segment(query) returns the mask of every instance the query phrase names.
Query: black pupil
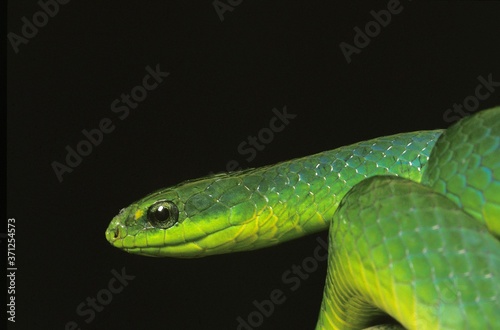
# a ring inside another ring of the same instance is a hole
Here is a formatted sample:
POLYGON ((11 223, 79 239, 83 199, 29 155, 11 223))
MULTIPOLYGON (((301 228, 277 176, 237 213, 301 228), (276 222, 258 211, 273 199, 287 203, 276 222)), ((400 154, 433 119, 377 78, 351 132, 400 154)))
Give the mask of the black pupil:
POLYGON ((157 221, 164 221, 168 219, 170 215, 170 213, 167 207, 165 207, 162 205, 160 205, 155 212, 155 217, 157 221))
POLYGON ((165 229, 169 228, 176 224, 178 220, 179 214, 178 208, 174 203, 170 201, 160 200, 154 204, 149 207, 147 215, 148 222, 154 227, 165 229))

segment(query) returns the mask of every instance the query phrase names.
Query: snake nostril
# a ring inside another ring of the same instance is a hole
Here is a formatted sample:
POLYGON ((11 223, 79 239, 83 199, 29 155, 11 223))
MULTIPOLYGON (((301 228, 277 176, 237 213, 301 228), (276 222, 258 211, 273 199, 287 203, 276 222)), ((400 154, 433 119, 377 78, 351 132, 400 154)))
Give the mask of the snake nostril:
POLYGON ((117 226, 114 231, 114 237, 115 239, 119 237, 119 227, 117 226))

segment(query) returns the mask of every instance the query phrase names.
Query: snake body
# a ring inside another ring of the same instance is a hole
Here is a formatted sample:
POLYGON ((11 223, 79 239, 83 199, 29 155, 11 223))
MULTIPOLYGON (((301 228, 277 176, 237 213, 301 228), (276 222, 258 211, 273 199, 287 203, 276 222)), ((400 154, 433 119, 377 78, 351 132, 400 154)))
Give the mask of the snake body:
POLYGON ((421 329, 499 329, 500 323, 500 107, 483 111, 462 120, 446 130, 419 131, 377 138, 313 155, 260 168, 215 175, 181 183, 173 187, 159 190, 130 205, 113 218, 106 232, 106 238, 113 245, 130 253, 159 257, 195 257, 263 248, 329 228, 329 260, 323 300, 316 329, 362 329, 367 327, 421 329))

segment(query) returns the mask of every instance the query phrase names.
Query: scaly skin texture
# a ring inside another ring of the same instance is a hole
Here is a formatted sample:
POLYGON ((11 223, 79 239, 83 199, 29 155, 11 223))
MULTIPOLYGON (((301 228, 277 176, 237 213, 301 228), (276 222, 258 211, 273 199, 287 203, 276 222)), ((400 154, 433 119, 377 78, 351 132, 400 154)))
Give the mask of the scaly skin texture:
POLYGON ((449 199, 427 187, 405 179, 386 177, 374 177, 364 181, 352 189, 335 215, 330 232, 329 260, 327 277, 317 329, 361 329, 378 323, 377 315, 389 314, 407 329, 494 329, 500 309, 500 288, 498 274, 500 267, 500 244, 483 225, 464 212, 449 199))
POLYGON ((333 219, 330 231, 329 262, 323 300, 318 322, 317 329, 360 329, 377 323, 379 315, 389 314, 407 329, 498 329, 500 325, 500 242, 493 236, 498 234, 500 219, 500 107, 465 119, 444 132, 434 147, 424 171, 421 184, 404 179, 391 177, 375 177, 365 180, 353 188, 343 200, 333 219))
POLYGON ((371 326, 388 329, 403 326, 410 329, 493 329, 500 309, 500 242, 494 237, 500 230, 500 106, 463 120, 446 131, 423 131, 378 138, 310 156, 257 169, 218 175, 190 181, 153 193, 124 209, 112 220, 106 232, 106 237, 111 244, 128 252, 150 256, 195 257, 267 247, 330 227, 329 266, 317 329, 359 329, 371 326), (390 316, 398 322, 388 322, 386 316, 390 316), (156 213, 159 204, 164 211, 156 213))
POLYGON ((428 168, 423 179, 423 183, 431 187, 436 191, 445 195, 481 223, 486 224, 490 231, 500 238, 500 223, 499 219, 500 209, 500 113, 500 107, 495 110, 485 111, 475 116, 462 120, 459 125, 455 125, 448 129, 433 152, 437 156, 431 157, 428 168))
POLYGON ((438 130, 400 134, 367 141, 310 156, 256 169, 213 176, 183 183, 171 188, 163 189, 149 195, 123 210, 112 221, 106 233, 107 239, 115 246, 128 252, 152 256, 195 257, 262 248, 326 229, 340 201, 353 186, 369 176, 389 174, 398 175, 420 182, 422 167, 426 164, 432 147, 442 132, 438 130), (157 228, 147 220, 148 208, 158 200, 172 200, 179 210, 179 218, 176 225, 167 229, 157 228))

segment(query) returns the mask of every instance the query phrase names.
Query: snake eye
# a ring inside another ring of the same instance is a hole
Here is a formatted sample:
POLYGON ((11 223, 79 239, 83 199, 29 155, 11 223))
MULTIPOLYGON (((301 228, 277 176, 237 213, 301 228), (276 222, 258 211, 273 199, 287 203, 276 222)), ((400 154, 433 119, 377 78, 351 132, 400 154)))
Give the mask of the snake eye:
POLYGON ((153 225, 161 228, 166 229, 174 225, 178 220, 178 216, 179 214, 177 206, 172 202, 163 200, 164 201, 158 201, 149 207, 147 215, 148 221, 153 225))

